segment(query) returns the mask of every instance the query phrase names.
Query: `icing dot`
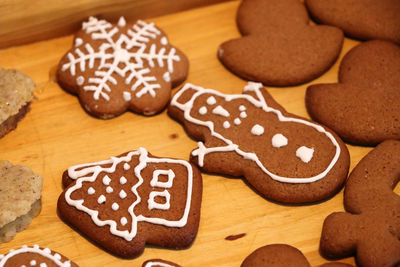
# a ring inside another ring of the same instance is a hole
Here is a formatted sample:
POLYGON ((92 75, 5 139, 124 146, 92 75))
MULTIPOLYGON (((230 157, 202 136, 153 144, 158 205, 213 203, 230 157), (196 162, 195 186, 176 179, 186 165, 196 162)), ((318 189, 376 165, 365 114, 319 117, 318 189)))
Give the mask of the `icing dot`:
POLYGON ((76 80, 76 81, 78 85, 82 85, 83 84, 85 80, 83 76, 78 76, 76 80))
POLYGON ((311 160, 313 156, 314 150, 313 148, 309 148, 304 146, 302 146, 296 150, 296 156, 302 160, 303 162, 307 163, 311 160))
POLYGON ((202 115, 205 115, 207 112, 207 108, 204 106, 203 106, 199 109, 199 113, 202 115))
POLYGON ((43 251, 48 254, 52 253, 50 252, 52 251, 48 248, 45 248, 43 251))
POLYGON ((100 195, 97 201, 99 205, 100 204, 101 204, 105 202, 106 201, 106 197, 104 195, 100 195))
POLYGON ((240 105, 239 107, 239 111, 245 111, 246 109, 246 107, 244 105, 240 105))
POLYGON ((123 92, 123 99, 127 102, 131 100, 131 93, 127 92, 123 92))
POLYGON ((278 148, 285 146, 288 144, 288 139, 283 135, 279 133, 280 134, 275 134, 272 138, 272 146, 278 148))
POLYGON ((167 45, 168 43, 168 41, 166 37, 162 37, 160 41, 162 45, 167 45))
POLYGON ((109 185, 111 181, 111 180, 106 174, 103 178, 103 180, 102 180, 104 185, 109 185))
POLYGON ((57 253, 55 253, 54 256, 56 259, 61 260, 61 255, 57 253))
POLYGON ((167 82, 170 82, 171 81, 170 74, 169 72, 165 72, 163 75, 163 79, 167 82))
POLYGON ((212 96, 211 96, 207 98, 206 103, 209 105, 214 105, 216 103, 216 99, 212 96))
POLYGON ((21 265, 21 267, 26 267, 26 265, 21 265))
POLYGON ((87 192, 88 192, 89 195, 93 195, 95 192, 94 188, 90 187, 87 192))
POLYGON ((76 38, 75 41, 75 47, 77 47, 81 45, 82 45, 83 41, 81 38, 76 38))
POLYGON ((119 205, 117 203, 113 203, 112 205, 112 209, 115 211, 117 211, 119 209, 119 205))
POLYGON ((129 170, 130 169, 130 165, 127 163, 126 162, 123 166, 124 170, 129 170))
POLYGON ((109 185, 106 189, 107 194, 108 193, 112 193, 113 192, 113 188, 110 186, 109 185))
POLYGON ((239 118, 235 118, 234 121, 235 126, 236 125, 240 125, 241 124, 241 120, 239 118))
POLYGON ((230 123, 227 121, 226 120, 223 124, 223 127, 227 129, 228 128, 230 128, 230 123))
POLYGON ((123 16, 121 16, 118 22, 118 26, 121 27, 125 27, 126 25, 126 21, 123 16))
POLYGON ((47 264, 46 263, 42 263, 41 262, 40 267, 47 267, 47 264))
POLYGON ((123 226, 127 224, 127 222, 128 222, 126 217, 122 217, 120 220, 120 221, 123 226))
POLYGON ((120 179, 120 184, 124 184, 128 181, 127 180, 123 175, 120 179))
POLYGON ((257 124, 256 124, 252 127, 251 132, 253 135, 257 135, 258 136, 263 134, 264 132, 264 128, 261 126, 257 124))
POLYGON ((35 260, 31 260, 30 263, 31 266, 35 266, 36 265, 36 261, 35 260))
POLYGON ((242 118, 246 118, 247 117, 247 113, 244 111, 243 110, 240 114, 241 119, 242 118))
POLYGON ((39 249, 39 245, 35 244, 33 247, 36 249, 39 249))
POLYGON ((123 190, 122 189, 119 193, 119 197, 122 199, 126 198, 127 195, 125 191, 123 190))
POLYGON ((212 112, 214 114, 219 115, 225 117, 229 117, 230 113, 225 109, 221 106, 219 105, 213 109, 212 112))

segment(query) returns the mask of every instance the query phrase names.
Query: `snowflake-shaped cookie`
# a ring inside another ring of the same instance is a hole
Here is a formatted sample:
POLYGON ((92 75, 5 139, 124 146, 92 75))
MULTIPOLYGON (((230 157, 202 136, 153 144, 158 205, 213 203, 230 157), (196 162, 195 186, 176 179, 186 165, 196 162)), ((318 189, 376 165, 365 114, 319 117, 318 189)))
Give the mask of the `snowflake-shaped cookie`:
POLYGON ((179 84, 186 78, 188 70, 188 61, 185 55, 177 49, 170 45, 165 34, 153 24, 138 20, 133 24, 128 24, 122 16, 116 25, 90 16, 88 21, 83 23, 82 29, 75 36, 74 45, 64 56, 59 63, 57 75, 59 84, 67 91, 78 94, 83 107, 91 114, 105 119, 114 117, 129 109, 147 115, 151 115, 162 110, 168 102, 171 88, 179 84))

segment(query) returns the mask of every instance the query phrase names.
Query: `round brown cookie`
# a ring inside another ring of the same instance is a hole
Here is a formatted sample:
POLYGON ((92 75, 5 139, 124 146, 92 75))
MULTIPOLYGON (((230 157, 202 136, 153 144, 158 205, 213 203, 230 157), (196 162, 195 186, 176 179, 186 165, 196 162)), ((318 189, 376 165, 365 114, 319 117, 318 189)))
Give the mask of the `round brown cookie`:
MULTIPOLYGON (((259 248, 253 252, 245 259, 241 265, 241 267, 289 267, 309 267, 311 266, 301 251, 296 248, 289 245, 283 244, 271 244, 259 248)), ((352 267, 352 265, 342 263, 338 263, 326 263, 318 267, 352 267)))
POLYGON ((400 139, 400 47, 390 42, 374 40, 363 43, 350 50, 342 60, 339 71, 339 84, 316 84, 307 88, 306 97, 306 107, 311 117, 315 120, 328 126, 341 136, 344 140, 352 143, 364 145, 375 145, 386 139, 400 139))
POLYGON ((170 98, 171 88, 177 86, 187 78, 189 64, 185 55, 170 44, 164 32, 153 24, 138 20, 134 24, 126 23, 122 16, 117 24, 90 17, 88 21, 83 23, 82 29, 76 34, 73 47, 64 55, 59 64, 57 72, 57 78, 59 83, 65 90, 78 95, 82 106, 92 115, 105 119, 114 117, 129 109, 145 115, 151 115, 161 111, 167 104, 170 98))
POLYGON ((68 185, 58 200, 58 208, 60 216, 67 222, 108 251, 122 257, 136 257, 142 253, 146 243, 171 248, 186 248, 193 242, 198 230, 202 192, 202 181, 201 174, 195 166, 184 160, 154 157, 143 148, 136 150, 103 161, 78 165, 69 168, 63 182, 68 185))
POLYGON ((198 140, 198 148, 192 151, 191 158, 204 171, 243 177, 259 192, 267 198, 286 203, 304 203, 313 202, 325 199, 336 193, 342 186, 346 179, 349 166, 349 153, 343 142, 330 130, 320 125, 285 111, 267 92, 260 83, 249 83, 245 87, 242 94, 231 95, 189 84, 185 85, 172 99, 168 110, 170 115, 183 123, 188 133, 198 140))
POLYGON ((400 262, 400 197, 393 190, 400 179, 400 141, 388 140, 379 145, 361 160, 351 173, 345 187, 344 196, 344 205, 347 212, 337 212, 330 215, 324 220, 320 244, 321 252, 324 256, 332 258, 343 257, 354 255, 360 266, 368 267, 385 266, 399 266, 400 262))
POLYGON ((306 5, 313 18, 320 23, 335 26, 341 28, 345 34, 351 37, 364 40, 379 39, 391 41, 400 44, 400 1, 396 0, 305 0, 306 5))
POLYGON ((243 0, 239 7, 237 15, 237 26, 244 37, 225 42, 219 47, 218 56, 222 63, 235 74, 247 80, 261 82, 266 85, 281 86, 295 85, 309 81, 324 73, 336 60, 341 50, 344 35, 340 29, 329 26, 317 26, 309 24, 309 18, 304 4, 297 0, 243 0))
POLYGON ((0 266, 5 267, 24 267, 28 266, 33 267, 56 267, 60 266, 65 267, 78 267, 77 264, 69 260, 64 256, 53 251, 48 248, 41 248, 37 245, 31 246, 27 246, 25 245, 20 248, 15 250, 10 250, 9 254, 0 255, 0 266))
POLYGON ((18 123, 25 115, 29 111, 29 107, 33 97, 33 92, 35 85, 33 80, 24 74, 16 70, 6 70, 0 67, 0 138, 16 128, 18 123))
POLYGON ((168 261, 167 261, 160 259, 152 259, 145 261, 142 265, 142 267, 181 267, 181 266, 175 263, 168 261))

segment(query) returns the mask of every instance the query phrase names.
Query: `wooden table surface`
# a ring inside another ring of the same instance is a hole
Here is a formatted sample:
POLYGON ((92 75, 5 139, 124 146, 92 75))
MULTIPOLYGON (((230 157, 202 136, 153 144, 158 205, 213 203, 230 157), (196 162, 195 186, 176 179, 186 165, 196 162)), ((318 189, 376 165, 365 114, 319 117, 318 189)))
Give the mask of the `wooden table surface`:
MULTIPOLYGON (((17 129, 0 140, 0 159, 6 159, 16 164, 26 165, 42 175, 44 182, 42 197, 43 207, 40 214, 25 231, 21 232, 9 243, 0 244, 0 254, 24 244, 35 244, 55 250, 75 261, 81 266, 139 266, 147 259, 160 258, 178 263, 184 266, 239 266, 245 257, 258 247, 274 243, 287 243, 300 249, 314 266, 326 262, 318 252, 321 229, 325 217, 335 211, 342 211, 343 191, 327 201, 315 205, 297 206, 280 205, 266 200, 251 189, 240 179, 203 174, 204 184, 201 221, 197 238, 190 248, 182 250, 174 250, 148 246, 140 257, 132 260, 121 259, 111 255, 96 246, 61 221, 56 212, 56 202, 62 190, 61 177, 63 171, 71 165, 102 160, 142 146, 148 149, 153 155, 188 159, 191 150, 196 147, 196 141, 189 138, 185 133, 182 126, 170 118, 165 111, 153 117, 146 117, 128 112, 112 120, 102 120, 91 117, 81 108, 76 97, 63 91, 55 81, 55 72, 59 60, 72 44, 73 36, 60 38, 0 51, 0 66, 17 69, 31 76, 37 83, 36 97, 31 106, 31 110, 19 124, 17 129), (226 241, 225 236, 246 233, 245 237, 232 241, 226 241)), ((191 63, 188 82, 229 93, 240 93, 246 82, 227 71, 217 59, 217 48, 223 41, 240 36, 235 24, 235 14, 239 1, 234 1, 152 19, 169 35, 170 41, 186 53, 191 63)), ((273 97, 290 112, 308 117, 304 103, 306 84, 297 87, 281 88, 267 88, 273 97)), ((350 146, 351 168, 372 148, 350 146)), ((328 72, 313 82, 336 82, 339 60, 328 72)), ((358 42, 346 38, 341 57, 358 42)), ((354 264, 354 258, 348 258, 341 261, 354 264)))

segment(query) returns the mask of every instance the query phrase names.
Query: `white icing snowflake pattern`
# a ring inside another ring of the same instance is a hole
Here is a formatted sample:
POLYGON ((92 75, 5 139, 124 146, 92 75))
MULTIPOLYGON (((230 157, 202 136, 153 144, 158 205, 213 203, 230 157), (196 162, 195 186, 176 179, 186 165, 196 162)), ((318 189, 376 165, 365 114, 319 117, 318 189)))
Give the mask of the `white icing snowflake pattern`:
MULTIPOLYGON (((169 48, 167 39, 163 36, 158 44, 153 43, 148 47, 149 42, 156 39, 162 33, 155 27, 154 23, 149 23, 139 20, 128 31, 122 30, 126 25, 125 18, 121 17, 118 24, 114 25, 104 20, 99 20, 91 16, 88 22, 83 23, 82 29, 96 42, 94 45, 84 41, 80 38, 76 38, 75 43, 75 49, 67 54, 68 62, 62 65, 61 71, 69 71, 72 76, 76 75, 78 70, 83 73, 88 69, 95 69, 94 73, 95 77, 91 77, 84 81, 82 76, 76 77, 76 83, 81 86, 86 91, 93 91, 93 97, 96 101, 102 98, 108 101, 110 100, 110 93, 117 84, 117 80, 118 76, 122 77, 127 88, 139 98, 146 94, 150 94, 152 97, 156 97, 156 90, 162 87, 157 81, 156 77, 152 75, 152 69, 156 67, 166 68, 163 78, 168 82, 170 75, 174 70, 174 63, 181 60, 174 47, 169 48), (100 40, 101 44, 97 45, 100 40)), ((126 101, 130 101, 131 97, 127 95, 127 92, 121 92, 121 96, 126 101)))

